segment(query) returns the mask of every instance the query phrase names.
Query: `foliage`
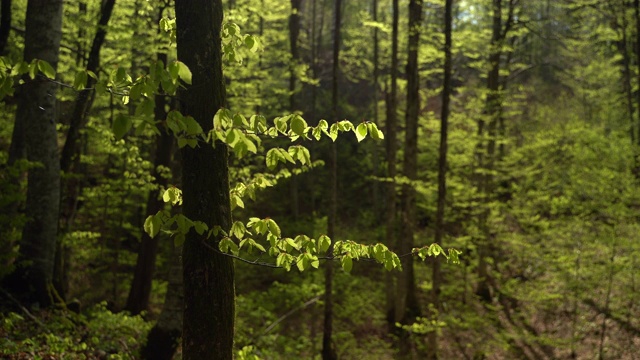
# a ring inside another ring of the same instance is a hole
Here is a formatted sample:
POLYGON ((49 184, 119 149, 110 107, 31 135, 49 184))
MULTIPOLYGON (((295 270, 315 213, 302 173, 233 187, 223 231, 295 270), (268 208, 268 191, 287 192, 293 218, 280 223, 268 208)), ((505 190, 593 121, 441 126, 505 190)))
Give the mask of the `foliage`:
POLYGON ((18 313, 10 312, 2 315, 2 338, 0 346, 0 355, 10 359, 19 359, 25 356, 35 359, 45 359, 51 356, 73 359, 103 358, 108 359, 137 359, 140 348, 144 343, 145 335, 151 329, 151 324, 143 320, 141 316, 129 316, 125 314, 114 314, 106 308, 106 304, 102 303, 91 308, 86 315, 73 313, 66 310, 43 311, 36 314, 40 323, 34 323, 33 319, 18 313))

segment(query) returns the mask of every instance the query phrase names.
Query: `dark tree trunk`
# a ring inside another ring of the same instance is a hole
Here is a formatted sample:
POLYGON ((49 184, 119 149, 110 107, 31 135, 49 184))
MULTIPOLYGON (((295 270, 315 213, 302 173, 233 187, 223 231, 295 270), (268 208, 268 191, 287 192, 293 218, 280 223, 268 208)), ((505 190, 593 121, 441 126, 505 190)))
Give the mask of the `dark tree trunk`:
MULTIPOLYGON (((93 93, 88 90, 83 90, 78 93, 70 122, 70 126, 62 152, 60 163, 61 171, 66 174, 72 171, 72 167, 80 165, 80 129, 85 126, 87 115, 93 101, 93 93)), ((88 58, 87 69, 97 74, 100 63, 100 52, 106 36, 106 26, 109 22, 116 0, 105 0, 101 9, 101 14, 88 58)), ((59 233, 63 234, 67 231, 77 209, 77 203, 81 190, 80 180, 76 178, 70 178, 62 183, 62 194, 61 221, 59 225, 59 233)), ((57 243, 56 250, 53 284, 63 300, 68 289, 68 267, 66 259, 68 258, 68 249, 61 243, 57 243)), ((87 88, 91 88, 95 83, 94 78, 88 77, 87 88)), ((86 4, 80 3, 80 11, 86 11, 86 4)), ((79 62, 83 56, 79 55, 79 62)))
MULTIPOLYGON (((138 314, 143 311, 148 309, 149 301, 157 254, 159 239, 158 237, 151 238, 145 231, 142 235, 141 244, 137 258, 132 282, 125 309, 133 314, 138 314)), ((160 188, 167 188, 168 183, 168 179, 162 176, 158 169, 160 167, 170 167, 171 162, 174 138, 171 134, 166 131, 162 131, 157 143, 155 152, 153 176, 160 188)), ((154 215, 164 207, 164 202, 158 198, 157 191, 152 191, 148 196, 146 211, 147 215, 154 215)), ((165 108, 167 104, 167 98, 162 95, 156 95, 155 100, 155 119, 160 122, 167 118, 165 108)), ((167 55, 163 53, 158 53, 158 60, 167 63, 167 55)))
MULTIPOLYGON (((322 356, 323 360, 333 360, 338 358, 332 341, 333 331, 333 265, 330 261, 326 263, 325 272, 325 292, 324 325, 322 356)), ((338 163, 337 146, 335 142, 331 142, 329 167, 330 175, 330 199, 328 219, 328 235, 332 240, 327 256, 331 257, 333 254, 333 245, 336 240, 335 235, 337 216, 337 173, 338 163)), ((332 78, 332 118, 336 123, 338 120, 338 83, 339 61, 341 22, 341 16, 342 0, 335 0, 334 16, 334 32, 332 78)))
MULTIPOLYGON (((422 0, 411 0, 409 4, 409 26, 408 55, 406 71, 407 81, 407 102, 405 136, 405 150, 403 168, 404 176, 412 181, 417 179, 417 141, 418 121, 420 109, 418 57, 420 35, 422 24, 422 0)), ((396 322, 403 324, 409 324, 420 312, 416 294, 416 288, 412 256, 405 256, 401 259, 403 270, 398 279, 397 289, 396 322)), ((416 223, 416 195, 415 188, 410 185, 402 185, 402 234, 398 242, 398 252, 403 255, 411 253, 416 223)), ((408 334, 403 331, 400 337, 400 356, 407 356, 411 352, 408 334)))
MULTIPOLYGON (((291 14, 289 17, 289 33, 291 60, 290 65, 289 92, 289 101, 290 99, 289 110, 292 112, 296 111, 295 92, 296 94, 296 71, 300 58, 298 44, 298 40, 300 32, 300 15, 302 0, 291 0, 291 14)), ((294 220, 297 220, 299 215, 299 191, 298 176, 292 176, 290 181, 291 201, 291 209, 294 220)))
POLYGON ((11 6, 12 0, 1 0, 0 5, 0 56, 7 54, 7 45, 9 34, 10 34, 12 17, 11 6))
MULTIPOLYGON (((90 90, 83 90, 78 93, 70 122, 70 126, 62 152, 61 159, 61 170, 66 173, 70 171, 74 158, 79 155, 78 146, 80 130, 85 126, 87 114, 90 109, 93 98, 90 90)), ((115 0, 105 0, 101 10, 101 15, 97 25, 97 30, 92 43, 87 64, 87 70, 97 73, 100 66, 100 52, 106 36, 106 27, 110 19, 115 4, 115 0)), ((94 78, 88 77, 86 88, 91 88, 95 83, 94 78)))
MULTIPOLYGON (((234 270, 232 258, 212 251, 195 231, 190 231, 183 246, 184 313, 183 334, 183 359, 188 360, 217 359, 233 359, 233 348, 235 305, 234 270)), ((177 42, 178 58, 189 67, 193 75, 193 84, 180 94, 182 113, 194 117, 206 134, 212 127, 211 120, 216 112, 225 105, 225 93, 221 53, 221 27, 223 16, 222 0, 178 0, 175 5, 177 28, 177 42)), ((190 219, 204 221, 211 228, 217 225, 224 229, 229 229, 231 224, 229 193, 228 150, 222 143, 215 146, 201 144, 196 148, 185 147, 182 151, 183 214, 190 219)), ((219 238, 209 240, 212 247, 217 248, 219 238)))
MULTIPOLYGON (((448 122, 450 103, 450 98, 452 90, 451 78, 452 74, 452 55, 451 51, 452 43, 452 6, 453 0, 446 0, 445 4, 444 25, 445 33, 443 82, 440 139, 438 169, 438 190, 436 220, 435 233, 435 243, 442 245, 444 230, 444 225, 446 198, 446 181, 448 144, 447 140, 448 134, 448 122)), ((434 258, 432 266, 432 297, 431 302, 436 312, 430 317, 437 322, 437 315, 440 309, 440 289, 442 281, 442 276, 440 270, 440 261, 434 258)), ((429 359, 438 359, 438 342, 437 331, 433 331, 429 333, 428 342, 429 359)))
MULTIPOLYGON (((637 85, 640 86, 640 0, 634 0, 635 28, 636 26, 636 43, 635 45, 636 51, 637 81, 637 85)), ((636 104, 637 108, 636 110, 638 119, 637 120, 637 130, 638 130, 636 138, 638 146, 640 143, 640 91, 636 91, 636 104)))
MULTIPOLYGON (((30 219, 24 228, 16 270, 8 279, 7 287, 28 303, 38 302, 42 306, 49 306, 55 301, 51 292, 60 200, 60 165, 58 151, 55 113, 57 85, 39 76, 34 80, 26 80, 21 92, 16 113, 16 122, 24 122, 26 150, 28 160, 42 165, 29 170, 26 206, 26 216, 30 219)), ((27 5, 24 60, 28 62, 34 59, 45 60, 57 69, 61 33, 63 0, 29 0, 27 5)))
MULTIPOLYGON (((385 136, 386 142, 387 172, 387 177, 392 180, 388 185, 386 196, 386 243, 388 247, 393 248, 396 244, 397 198, 395 178, 397 174, 397 166, 396 162, 397 148, 397 86, 398 50, 399 0, 393 0, 392 38, 391 61, 390 75, 391 79, 390 89, 387 98, 386 125, 386 132, 385 136)), ((394 280, 394 275, 388 271, 385 275, 386 289, 386 312, 389 329, 395 329, 396 318, 395 320, 396 295, 394 280)))
POLYGON ((182 334, 183 318, 184 289, 183 286, 181 256, 181 248, 174 248, 171 254, 171 265, 169 274, 168 285, 163 308, 157 322, 148 334, 147 341, 141 352, 141 358, 151 360, 171 360, 177 349, 182 334))

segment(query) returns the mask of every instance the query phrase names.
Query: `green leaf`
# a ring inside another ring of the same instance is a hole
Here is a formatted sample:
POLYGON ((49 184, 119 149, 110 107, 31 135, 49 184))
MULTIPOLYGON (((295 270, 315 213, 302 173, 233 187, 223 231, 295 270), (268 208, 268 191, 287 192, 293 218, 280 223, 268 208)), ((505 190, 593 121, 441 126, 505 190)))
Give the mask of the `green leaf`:
POLYGON ((194 228, 197 234, 198 233, 199 235, 203 235, 206 230, 207 232, 208 228, 207 224, 201 221, 195 221, 194 224, 194 228))
POLYGON ((116 118, 113 123, 112 130, 117 141, 121 139, 128 133, 132 126, 132 122, 129 116, 123 114, 119 114, 116 118))
POLYGON ((272 219, 268 219, 267 221, 267 225, 270 232, 279 238, 281 237, 281 231, 277 223, 272 219))
POLYGON ((318 244, 317 242, 318 248, 318 253, 325 253, 329 248, 331 244, 331 240, 328 236, 324 235, 321 235, 318 239, 318 244))
POLYGON ((145 220, 144 227, 144 231, 152 238, 154 238, 159 232, 162 226, 162 221, 161 217, 157 214, 155 215, 151 215, 145 220))
POLYGON ((87 72, 85 71, 78 71, 76 74, 73 85, 73 88, 78 91, 83 90, 86 86, 88 78, 87 72))
POLYGON ((344 271, 348 273, 349 272, 352 270, 353 262, 352 257, 349 255, 344 255, 341 260, 341 264, 344 271))
POLYGON ((183 62, 177 61, 178 67, 178 74, 181 80, 190 85, 192 84, 192 74, 190 70, 183 62))
POLYGON ((246 231, 245 225, 241 221, 237 221, 235 222, 234 222, 230 231, 230 233, 236 237, 238 239, 243 239, 244 235, 246 231))
POLYGON ((306 121, 300 116, 298 115, 294 115, 291 121, 291 129, 293 133, 299 136, 304 136, 307 125, 306 121))
POLYGON ((370 121, 367 125, 368 131, 371 136, 374 140, 383 140, 384 138, 384 134, 380 131, 375 123, 371 122, 370 121))
POLYGON ((304 271, 306 265, 304 260, 305 260, 304 254, 300 254, 296 260, 296 264, 300 272, 304 271))
POLYGON ((266 165, 269 170, 273 170, 276 168, 281 157, 281 155, 279 151, 277 151, 277 148, 271 148, 267 153, 265 158, 266 162, 266 165))
POLYGON ((37 66, 40 72, 44 74, 47 78, 51 79, 55 79, 55 71, 53 67, 47 62, 43 60, 38 60, 37 62, 37 66))
POLYGON ((360 123, 355 130, 356 137, 359 143, 360 142, 366 137, 368 131, 366 123, 360 123))
POLYGON ((259 48, 259 40, 255 37, 251 35, 246 35, 245 39, 244 40, 245 45, 250 51, 255 53, 259 48))

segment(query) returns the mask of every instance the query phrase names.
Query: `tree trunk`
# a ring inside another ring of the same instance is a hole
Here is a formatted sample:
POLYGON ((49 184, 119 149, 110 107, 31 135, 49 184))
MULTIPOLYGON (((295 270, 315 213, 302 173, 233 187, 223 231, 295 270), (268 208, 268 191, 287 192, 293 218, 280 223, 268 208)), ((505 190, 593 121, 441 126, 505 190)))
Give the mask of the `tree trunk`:
MULTIPOLYGON (((292 112, 296 111, 295 92, 296 94, 296 69, 300 58, 299 54, 298 41, 300 30, 300 15, 302 0, 291 0, 291 14, 289 17, 289 33, 291 60, 290 64, 289 93, 289 101, 290 99, 289 110, 292 112)), ((297 220, 299 215, 299 189, 298 176, 293 175, 290 180, 291 202, 292 207, 291 209, 294 220, 297 220)))
MULTIPOLYGON (((636 45, 635 43, 636 51, 637 78, 638 87, 640 85, 640 0, 634 0, 635 19, 636 35, 636 45)), ((637 115, 638 119, 637 128, 638 132, 636 138, 637 144, 640 145, 640 91, 636 91, 636 97, 637 115)))
POLYGON ((490 174, 494 167, 495 144, 497 122, 501 112, 500 71, 501 46, 505 35, 502 31, 502 0, 493 0, 492 4, 493 15, 492 36, 490 49, 489 62, 490 67, 487 78, 487 88, 488 92, 483 116, 488 120, 486 131, 487 139, 486 153, 483 152, 485 119, 479 121, 478 133, 480 142, 479 147, 478 162, 479 168, 483 170, 483 174, 479 176, 479 189, 483 197, 484 209, 480 214, 479 225, 482 232, 482 236, 477 247, 479 256, 478 271, 479 280, 476 289, 476 293, 486 304, 492 300, 488 263, 486 259, 488 255, 488 243, 490 235, 488 222, 490 197, 493 191, 493 178, 490 174))
MULTIPOLYGON (((70 122, 70 126, 63 149, 60 162, 61 171, 66 174, 70 172, 72 167, 80 165, 80 129, 85 126, 87 116, 93 101, 93 93, 89 90, 83 90, 78 93, 70 122)), ((61 221, 59 225, 59 235, 66 233, 77 209, 77 203, 81 190, 80 180, 76 178, 70 178, 62 183, 62 194, 61 221)), ((100 63, 100 52, 106 36, 106 27, 109 21, 115 4, 115 0, 105 0, 101 9, 101 14, 88 58, 87 69, 97 74, 100 63)), ((69 258, 66 246, 59 242, 56 247, 53 284, 61 298, 65 299, 68 288, 68 263, 64 260, 69 258)), ((91 88, 95 83, 94 78, 88 77, 86 88, 91 88)), ((86 4, 80 2, 80 11, 86 11, 86 4)), ((79 52, 79 62, 85 57, 79 52)))
MULTIPOLYGON (((418 53, 420 36, 422 24, 422 0, 411 0, 409 6, 409 26, 408 57, 406 70, 407 82, 407 102, 405 136, 405 151, 403 167, 404 176, 411 181, 417 180, 417 156, 418 152, 417 143, 418 120, 420 109, 419 82, 418 53)), ((402 324, 409 324, 420 312, 416 294, 416 288, 412 255, 402 257, 403 272, 398 278, 397 290, 396 321, 402 324)), ((398 243, 399 255, 411 254, 416 223, 416 195, 415 188, 409 184, 404 184, 402 192, 403 197, 402 220, 402 235, 398 243)), ((402 332, 400 339, 400 356, 408 356, 411 351, 407 332, 402 332)))
POLYGON ((10 34, 12 17, 11 6, 12 0, 1 0, 0 5, 0 56, 7 54, 7 45, 9 34, 10 34))
MULTIPOLYGON (((91 90, 83 90, 78 93, 70 122, 70 125, 62 152, 61 161, 61 170, 66 173, 70 171, 74 159, 78 154, 78 144, 80 131, 85 125, 88 112, 92 104, 91 90)), ((115 0, 105 0, 101 10, 101 15, 97 25, 97 30, 93 40, 87 64, 87 70, 97 73, 100 66, 100 52, 106 36, 106 27, 110 19, 115 4, 115 0)), ((92 77, 88 77, 86 88, 90 88, 96 83, 92 77)))
MULTIPOLYGON (((445 34, 444 57, 444 68, 441 116, 440 141, 438 167, 438 190, 436 220, 435 231, 435 243, 443 245, 444 225, 446 198, 446 181, 448 144, 447 140, 448 134, 448 122, 450 103, 450 98, 452 90, 451 78, 452 72, 452 56, 451 52, 452 42, 452 6, 453 0, 446 0, 445 5, 444 24, 445 34)), ((433 259, 432 268, 432 296, 431 303, 435 312, 431 317, 432 321, 437 321, 438 315, 440 308, 440 289, 442 281, 442 276, 440 270, 440 263, 439 259, 433 259)), ((438 331, 430 331, 428 339, 428 343, 429 359, 438 359, 438 331)))
MULTIPOLYGON (((137 258, 132 282, 125 309, 132 314, 138 314, 143 311, 148 309, 149 301, 157 254, 159 239, 158 237, 151 238, 145 231, 142 235, 141 243, 137 258)), ((158 169, 160 167, 170 167, 172 155, 174 139, 173 135, 166 131, 162 131, 157 143, 155 153, 153 175, 159 188, 166 188, 168 184, 168 179, 162 176, 158 169)), ((164 202, 158 198, 157 191, 152 191, 148 196, 146 211, 147 215, 154 215, 164 207, 164 202)), ((156 95, 155 100, 155 119, 162 122, 166 117, 165 107, 167 104, 167 98, 162 95, 156 95)), ((158 60, 167 63, 167 55, 164 53, 158 53, 158 60)))
MULTIPOLYGON (((338 358, 332 342, 333 324, 333 295, 332 291, 333 279, 333 263, 330 261, 326 263, 325 272, 325 293, 324 324, 322 358, 324 360, 333 360, 338 358)), ((338 165, 337 146, 333 141, 330 148, 330 159, 329 164, 330 178, 330 199, 328 219, 328 236, 333 240, 326 256, 331 257, 333 254, 333 245, 336 240, 335 235, 335 231, 337 219, 337 172, 338 165)), ((335 122, 338 122, 338 83, 339 61, 341 22, 341 16, 342 0, 335 0, 334 36, 333 51, 332 80, 332 117, 335 122)))
POLYGON ((183 306, 184 302, 181 255, 182 253, 181 248, 174 248, 172 245, 171 262, 167 290, 164 305, 157 322, 148 334, 147 341, 141 352, 142 359, 157 360, 171 360, 177 349, 182 332, 183 320, 183 306))
MULTIPOLYGON (((195 231, 190 231, 183 246, 184 315, 183 334, 183 359, 188 360, 217 359, 233 359, 233 347, 235 306, 234 269, 232 258, 212 251, 195 231)), ((177 42, 178 58, 188 66, 193 75, 192 83, 180 96, 183 114, 194 117, 206 134, 212 129, 212 118, 219 109, 225 105, 225 93, 221 53, 221 27, 223 16, 222 0, 177 0, 175 6, 177 29, 177 42)), ((194 149, 186 146, 182 151, 183 174, 182 179, 184 207, 183 212, 188 219, 203 221, 211 228, 216 225, 229 230, 231 223, 229 194, 228 149, 224 144, 211 145, 201 144, 194 149)), ((210 246, 217 248, 220 238, 210 239, 210 246)))
MULTIPOLYGON (((39 302, 41 306, 48 306, 55 302, 51 293, 60 199, 60 167, 58 151, 55 113, 57 85, 39 76, 34 80, 27 80, 23 86, 16 113, 16 122, 24 122, 24 128, 29 130, 25 135, 27 157, 30 162, 40 163, 40 167, 30 169, 28 175, 26 214, 29 220, 24 228, 18 257, 17 268, 8 280, 8 287, 28 303, 39 302)), ((61 36, 63 0, 29 0, 27 5, 24 60, 28 62, 34 59, 45 60, 57 69, 61 36)))
MULTIPOLYGON (((397 199, 395 178, 397 174, 396 164, 397 146, 397 86, 398 50, 399 0, 393 0, 392 38, 391 65, 390 71, 391 81, 389 92, 387 99, 386 124, 386 132, 385 136, 386 142, 387 172, 387 177, 392 180, 388 183, 386 198, 386 243, 388 247, 393 248, 396 242, 396 225, 397 199)), ((396 295, 394 277, 393 273, 388 272, 385 274, 386 292, 386 312, 388 325, 390 330, 395 329, 395 322, 396 295)))

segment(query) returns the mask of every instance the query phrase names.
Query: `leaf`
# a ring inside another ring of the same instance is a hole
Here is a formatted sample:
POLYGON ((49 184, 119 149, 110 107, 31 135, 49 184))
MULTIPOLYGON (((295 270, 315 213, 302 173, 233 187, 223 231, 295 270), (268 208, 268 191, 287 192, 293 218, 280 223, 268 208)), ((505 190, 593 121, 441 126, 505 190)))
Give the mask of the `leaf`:
POLYGON ((190 70, 183 62, 177 61, 178 67, 178 75, 182 81, 183 80, 186 83, 190 85, 192 84, 192 74, 190 70))
POLYGON ((51 79, 55 79, 55 69, 47 62, 43 60, 38 60, 37 62, 37 66, 40 72, 44 74, 47 78, 51 79))
POLYGON ((199 235, 203 235, 206 230, 207 232, 208 228, 207 224, 201 221, 195 221, 194 224, 194 228, 197 234, 198 233, 199 235))
POLYGON ((349 255, 344 255, 341 260, 341 264, 344 271, 348 273, 352 270, 353 262, 352 257, 349 255))
POLYGON ((359 143, 360 142, 366 137, 368 131, 366 123, 360 123, 355 130, 356 137, 359 143))
POLYGON ((151 215, 145 220, 144 227, 144 231, 152 238, 154 238, 159 232, 162 226, 162 221, 160 217, 159 217, 157 213, 156 215, 151 215))
POLYGON ((300 116, 298 115, 294 115, 291 121, 291 129, 296 135, 300 136, 304 136, 307 125, 306 121, 300 116))
POLYGON ((116 118, 113 123, 112 130, 117 141, 121 139, 128 133, 132 126, 132 122, 129 116, 123 114, 119 114, 116 118))
POLYGON ((78 91, 83 90, 87 84, 88 76, 86 71, 80 71, 76 73, 76 74, 73 85, 74 89, 78 91))
POLYGON ((318 240, 318 252, 321 253, 325 253, 329 248, 331 244, 331 240, 328 236, 324 235, 321 235, 318 240))
POLYGON ((305 259, 304 254, 300 254, 297 259, 296 262, 297 268, 298 266, 299 271, 304 271, 305 267, 305 259))
POLYGON ((267 221, 267 225, 270 232, 279 238, 281 237, 281 231, 279 227, 276 222, 272 219, 268 219, 267 221))
POLYGON ((234 222, 230 231, 230 233, 236 237, 238 239, 243 239, 244 235, 246 231, 245 225, 241 221, 237 221, 235 222, 234 222))
POLYGON ((374 140, 383 140, 384 138, 384 134, 380 131, 375 123, 371 122, 369 122, 368 124, 367 122, 368 131, 371 136, 374 140))
POLYGON ((271 148, 267 153, 265 159, 266 161, 266 165, 269 170, 274 170, 277 166, 279 160, 279 156, 280 154, 277 150, 276 148, 271 148))

